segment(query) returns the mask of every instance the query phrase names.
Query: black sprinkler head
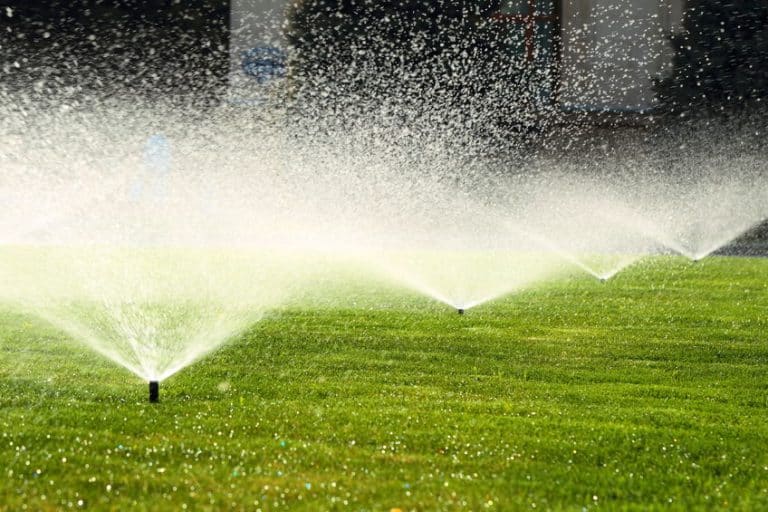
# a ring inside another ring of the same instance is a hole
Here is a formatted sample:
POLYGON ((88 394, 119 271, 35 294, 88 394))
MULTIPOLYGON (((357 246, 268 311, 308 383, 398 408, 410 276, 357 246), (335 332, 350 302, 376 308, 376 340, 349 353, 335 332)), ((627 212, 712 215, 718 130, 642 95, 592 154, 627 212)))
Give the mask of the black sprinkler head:
POLYGON ((602 284, 603 283, 607 282, 607 278, 603 277, 599 278, 599 280, 602 284))
POLYGON ((159 381, 149 381, 149 400, 151 403, 155 403, 159 402, 159 381))
POLYGON ((458 308, 457 311, 459 315, 463 315, 465 311, 463 308, 458 308))

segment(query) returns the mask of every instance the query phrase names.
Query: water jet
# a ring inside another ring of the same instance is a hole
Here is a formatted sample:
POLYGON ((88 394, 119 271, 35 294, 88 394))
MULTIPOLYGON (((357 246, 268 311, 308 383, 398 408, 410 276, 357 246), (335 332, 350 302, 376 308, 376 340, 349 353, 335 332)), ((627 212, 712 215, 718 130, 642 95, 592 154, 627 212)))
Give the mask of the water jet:
POLYGON ((149 399, 150 403, 159 403, 159 381, 149 381, 149 399))

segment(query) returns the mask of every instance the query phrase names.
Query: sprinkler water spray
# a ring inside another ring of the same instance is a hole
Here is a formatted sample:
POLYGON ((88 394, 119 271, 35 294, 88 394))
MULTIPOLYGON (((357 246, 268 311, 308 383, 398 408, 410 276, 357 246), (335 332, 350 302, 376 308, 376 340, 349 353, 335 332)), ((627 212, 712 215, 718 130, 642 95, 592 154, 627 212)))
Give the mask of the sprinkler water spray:
POLYGON ((149 381, 149 400, 151 403, 155 403, 159 402, 159 381, 149 381))

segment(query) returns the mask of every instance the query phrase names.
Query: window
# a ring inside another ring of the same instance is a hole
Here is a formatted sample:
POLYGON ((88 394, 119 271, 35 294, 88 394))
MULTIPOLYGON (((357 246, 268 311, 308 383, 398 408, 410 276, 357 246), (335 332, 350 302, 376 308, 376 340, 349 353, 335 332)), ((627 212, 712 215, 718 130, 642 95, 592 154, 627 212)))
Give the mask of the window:
POLYGON ((534 66, 543 78, 540 90, 542 98, 551 99, 555 90, 557 45, 558 37, 559 18, 556 0, 501 0, 498 11, 493 15, 493 19, 501 25, 501 29, 507 31, 510 51, 522 58, 524 62, 534 66))

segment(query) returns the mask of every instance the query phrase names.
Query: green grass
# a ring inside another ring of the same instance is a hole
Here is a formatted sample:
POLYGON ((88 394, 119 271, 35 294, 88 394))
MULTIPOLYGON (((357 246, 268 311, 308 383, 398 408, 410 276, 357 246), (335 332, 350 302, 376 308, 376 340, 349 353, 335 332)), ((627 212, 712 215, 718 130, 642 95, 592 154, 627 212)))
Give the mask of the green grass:
POLYGON ((625 510, 768 509, 768 260, 711 258, 695 266, 674 258, 657 258, 638 264, 604 285, 588 278, 573 278, 479 307, 462 317, 430 300, 387 289, 352 287, 324 301, 280 310, 239 338, 161 385, 161 404, 148 405, 146 384, 34 319, 8 311, 0 319, 0 510, 49 510, 79 507, 98 510, 374 510, 625 510))

